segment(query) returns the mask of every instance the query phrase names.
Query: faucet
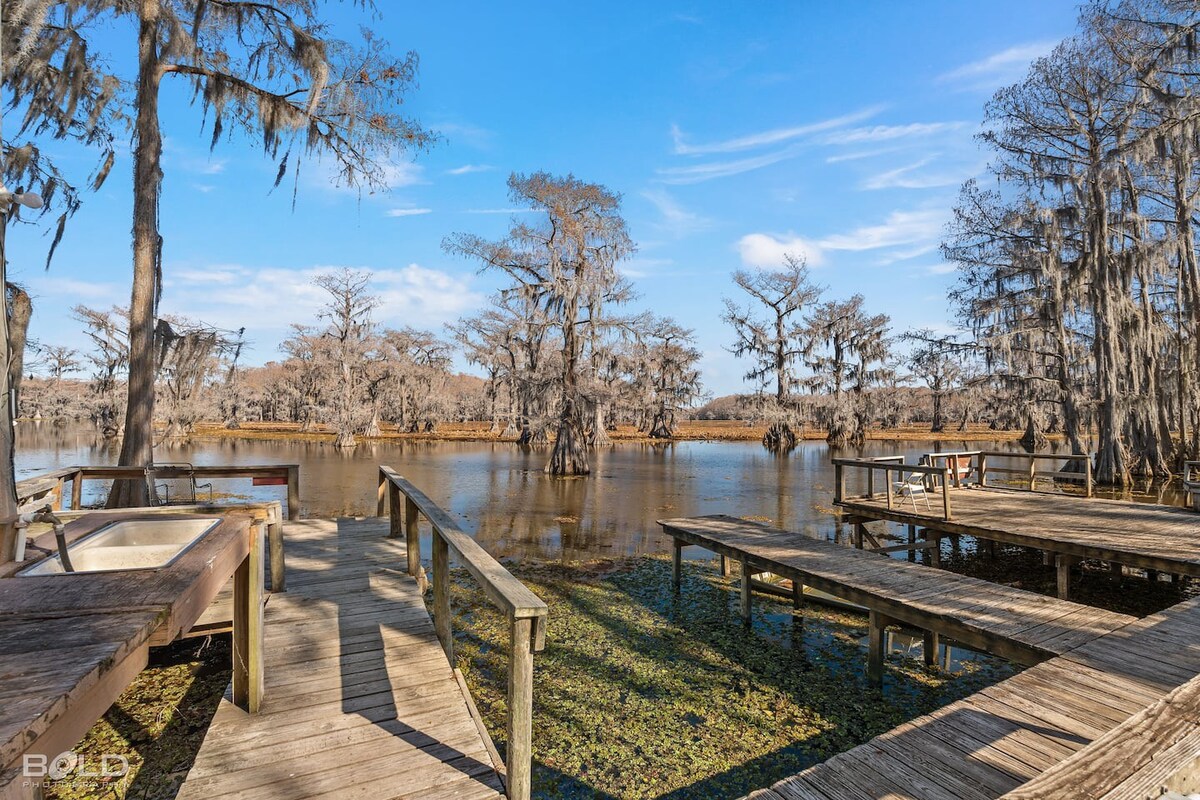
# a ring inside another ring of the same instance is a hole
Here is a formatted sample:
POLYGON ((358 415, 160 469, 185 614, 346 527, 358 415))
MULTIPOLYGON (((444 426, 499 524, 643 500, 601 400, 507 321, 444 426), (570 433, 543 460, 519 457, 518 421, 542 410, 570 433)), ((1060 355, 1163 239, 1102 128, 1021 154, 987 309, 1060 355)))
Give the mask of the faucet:
POLYGON ((56 541, 60 562, 65 572, 75 572, 71 563, 65 538, 64 524, 54 512, 51 506, 47 504, 43 508, 20 515, 18 525, 23 528, 33 522, 52 524, 56 541))

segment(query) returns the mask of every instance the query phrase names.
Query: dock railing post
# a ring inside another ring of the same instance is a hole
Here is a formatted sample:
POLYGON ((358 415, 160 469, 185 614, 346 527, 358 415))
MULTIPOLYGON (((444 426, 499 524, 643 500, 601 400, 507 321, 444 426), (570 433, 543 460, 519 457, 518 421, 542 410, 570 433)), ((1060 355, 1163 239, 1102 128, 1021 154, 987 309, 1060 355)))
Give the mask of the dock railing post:
POLYGON ((249 531, 249 553, 234 573, 233 624, 233 699, 235 704, 252 714, 258 714, 263 697, 264 684, 263 639, 263 545, 265 524, 251 521, 249 531))
POLYGON ((52 497, 52 511, 59 511, 63 509, 63 501, 65 486, 65 477, 61 477, 57 480, 52 497))
POLYGON ((453 644, 453 636, 451 624, 449 563, 449 548, 447 543, 435 527, 433 531, 433 612, 435 630, 450 663, 454 665, 453 644))
MULTIPOLYGON (((867 494, 868 498, 873 499, 874 497, 874 475, 875 469, 869 468, 867 474, 867 494)), ((887 474, 885 470, 885 476, 887 474)))
POLYGON ((1094 487, 1092 461, 1090 456, 1088 456, 1084 459, 1085 465, 1085 474, 1086 496, 1091 499, 1094 495, 1094 487))
POLYGON ((843 465, 839 464, 835 464, 835 503, 840 503, 844 500, 845 494, 845 478, 843 465))
POLYGON ((947 466, 942 473, 942 486, 944 519, 949 522, 952 517, 951 510, 950 491, 950 470, 947 466))
POLYGON ((387 501, 388 497, 388 487, 392 484, 383 467, 380 466, 377 493, 377 508, 376 517, 383 517, 388 509, 387 501))
POLYGON ((84 475, 83 469, 74 473, 72 477, 72 487, 71 510, 80 510, 82 503, 84 475))
POLYGON ((287 518, 290 520, 296 520, 300 519, 301 513, 299 465, 289 465, 287 468, 287 518))
POLYGON ((986 486, 987 460, 986 453, 981 452, 978 456, 978 484, 981 488, 986 486))
POLYGON ((514 617, 510 621, 511 640, 510 644, 507 729, 508 738, 506 772, 506 787, 509 800, 529 800, 531 795, 532 771, 532 728, 534 619, 514 617))
POLYGON ((389 538, 398 539, 403 535, 402 518, 403 508, 399 488, 389 480, 386 487, 389 524, 389 538))
POLYGON ((1029 491, 1035 491, 1037 472, 1036 468, 1037 466, 1037 462, 1035 458, 1030 458, 1029 473, 1029 491))
MULTIPOLYGON (((422 584, 421 575, 421 557, 418 516, 419 512, 417 504, 410 498, 405 496, 404 528, 406 540, 407 564, 409 574, 418 580, 418 585, 422 584)), ((422 591, 426 588, 422 585, 422 591)))

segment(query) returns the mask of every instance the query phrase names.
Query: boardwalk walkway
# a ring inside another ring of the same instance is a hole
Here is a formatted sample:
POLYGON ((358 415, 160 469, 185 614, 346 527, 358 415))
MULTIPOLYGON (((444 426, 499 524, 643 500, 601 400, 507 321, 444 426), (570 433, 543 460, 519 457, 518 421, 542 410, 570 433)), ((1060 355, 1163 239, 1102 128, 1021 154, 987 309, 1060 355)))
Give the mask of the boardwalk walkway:
POLYGON ((884 520, 924 527, 940 532, 973 536, 990 541, 1026 546, 1077 558, 1089 558, 1151 570, 1200 577, 1200 537, 1196 536, 1200 518, 1194 510, 1155 505, 999 488, 962 487, 949 489, 953 519, 945 520, 939 496, 931 495, 928 506, 920 500, 893 498, 890 506, 885 492, 871 497, 846 497, 836 503, 853 519, 884 520))
MULTIPOLYGON (((1110 741, 1110 733, 1200 673, 1200 598, 1190 600, 1089 642, 964 699, 898 727, 862 745, 750 795, 754 800, 901 800, 989 800, 1003 796, 1036 779, 1029 789, 1013 793, 1015 797, 1084 797, 1127 798, 1155 796, 1181 766, 1186 772, 1197 758, 1197 741, 1184 732, 1176 749, 1153 729, 1125 738, 1123 747, 1083 751, 1094 740, 1110 741), (1055 780, 1063 765, 1071 769, 1055 780), (1085 787, 1089 775, 1096 779, 1085 787)), ((1186 730, 1195 730, 1195 718, 1186 730)))
MULTIPOLYGON (((874 640, 888 623, 903 623, 1024 664, 1038 663, 1135 621, 1132 617, 838 545, 733 517, 717 516, 660 520, 665 532, 679 544, 697 545, 750 565, 742 574, 769 571, 868 608, 872 612, 871 635, 874 640)), ((873 679, 879 679, 882 653, 873 640, 870 667, 873 679)), ((749 584, 743 579, 743 614, 749 614, 749 584)), ((927 640, 927 657, 936 649, 936 641, 927 640)))
POLYGON ((273 595, 265 608, 266 695, 261 714, 251 717, 226 700, 220 705, 193 766, 177 796, 182 800, 213 800, 224 797, 252 800, 299 800, 316 797, 376 800, 391 798, 495 798, 503 796, 490 743, 471 712, 470 701, 445 656, 414 580, 399 571, 405 560, 404 540, 387 538, 388 522, 380 519, 298 520, 285 524, 288 592, 273 595))

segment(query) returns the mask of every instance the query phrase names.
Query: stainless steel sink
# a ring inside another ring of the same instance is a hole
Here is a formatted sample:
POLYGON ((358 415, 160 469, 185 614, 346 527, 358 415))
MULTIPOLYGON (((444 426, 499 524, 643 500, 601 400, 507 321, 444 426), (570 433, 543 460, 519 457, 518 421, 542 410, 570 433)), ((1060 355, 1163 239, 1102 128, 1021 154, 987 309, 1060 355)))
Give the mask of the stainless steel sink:
MULTIPOLYGON (((144 519, 122 520, 110 523, 69 545, 68 552, 75 573, 87 573, 162 568, 172 563, 211 530, 221 522, 221 518, 198 518, 194 519, 144 519)), ((18 572, 17 576, 36 576, 66 573, 57 554, 18 572)))

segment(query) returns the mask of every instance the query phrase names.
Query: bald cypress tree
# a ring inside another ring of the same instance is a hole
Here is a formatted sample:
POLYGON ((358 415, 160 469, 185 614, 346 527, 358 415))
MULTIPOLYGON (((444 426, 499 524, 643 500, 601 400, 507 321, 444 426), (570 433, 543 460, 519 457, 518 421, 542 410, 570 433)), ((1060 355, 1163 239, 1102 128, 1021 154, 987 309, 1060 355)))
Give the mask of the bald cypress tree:
POLYGON ((540 213, 531 221, 514 219, 507 237, 494 242, 470 233, 456 233, 442 243, 445 250, 475 259, 485 267, 507 274, 515 283, 504 292, 542 310, 561 335, 561 363, 556 387, 560 398, 556 439, 545 471, 552 475, 585 475, 591 473, 584 432, 585 401, 582 392, 584 346, 592 326, 600 324, 605 306, 626 302, 632 296, 628 283, 617 271, 617 264, 636 250, 620 212, 620 196, 600 184, 588 183, 571 175, 561 177, 539 172, 528 175, 513 173, 507 182, 513 203, 540 213))
MULTIPOLYGON (((231 131, 239 130, 257 139, 268 156, 278 161, 277 185, 305 154, 321 154, 333 161, 336 180, 348 185, 385 186, 390 160, 406 149, 427 145, 431 134, 397 111, 406 91, 411 87, 417 66, 415 53, 393 58, 382 41, 365 31, 358 46, 331 38, 320 17, 321 4, 302 0, 7 0, 5 20, 21 56, 5 76, 32 116, 31 124, 61 125, 60 116, 78 116, 54 98, 84 75, 86 91, 75 93, 88 102, 119 103, 133 127, 133 275, 130 311, 129 385, 125 432, 120 455, 120 465, 152 464, 155 364, 155 325, 162 284, 162 241, 159 230, 163 137, 158 103, 164 81, 181 82, 204 114, 214 147, 231 131), (126 29, 136 42, 136 68, 130 77, 104 73, 105 60, 92 45, 97 29, 126 29)), ((143 482, 123 481, 110 494, 110 506, 139 505, 148 500, 143 482)), ((89 114, 85 125, 102 120, 89 114)))

